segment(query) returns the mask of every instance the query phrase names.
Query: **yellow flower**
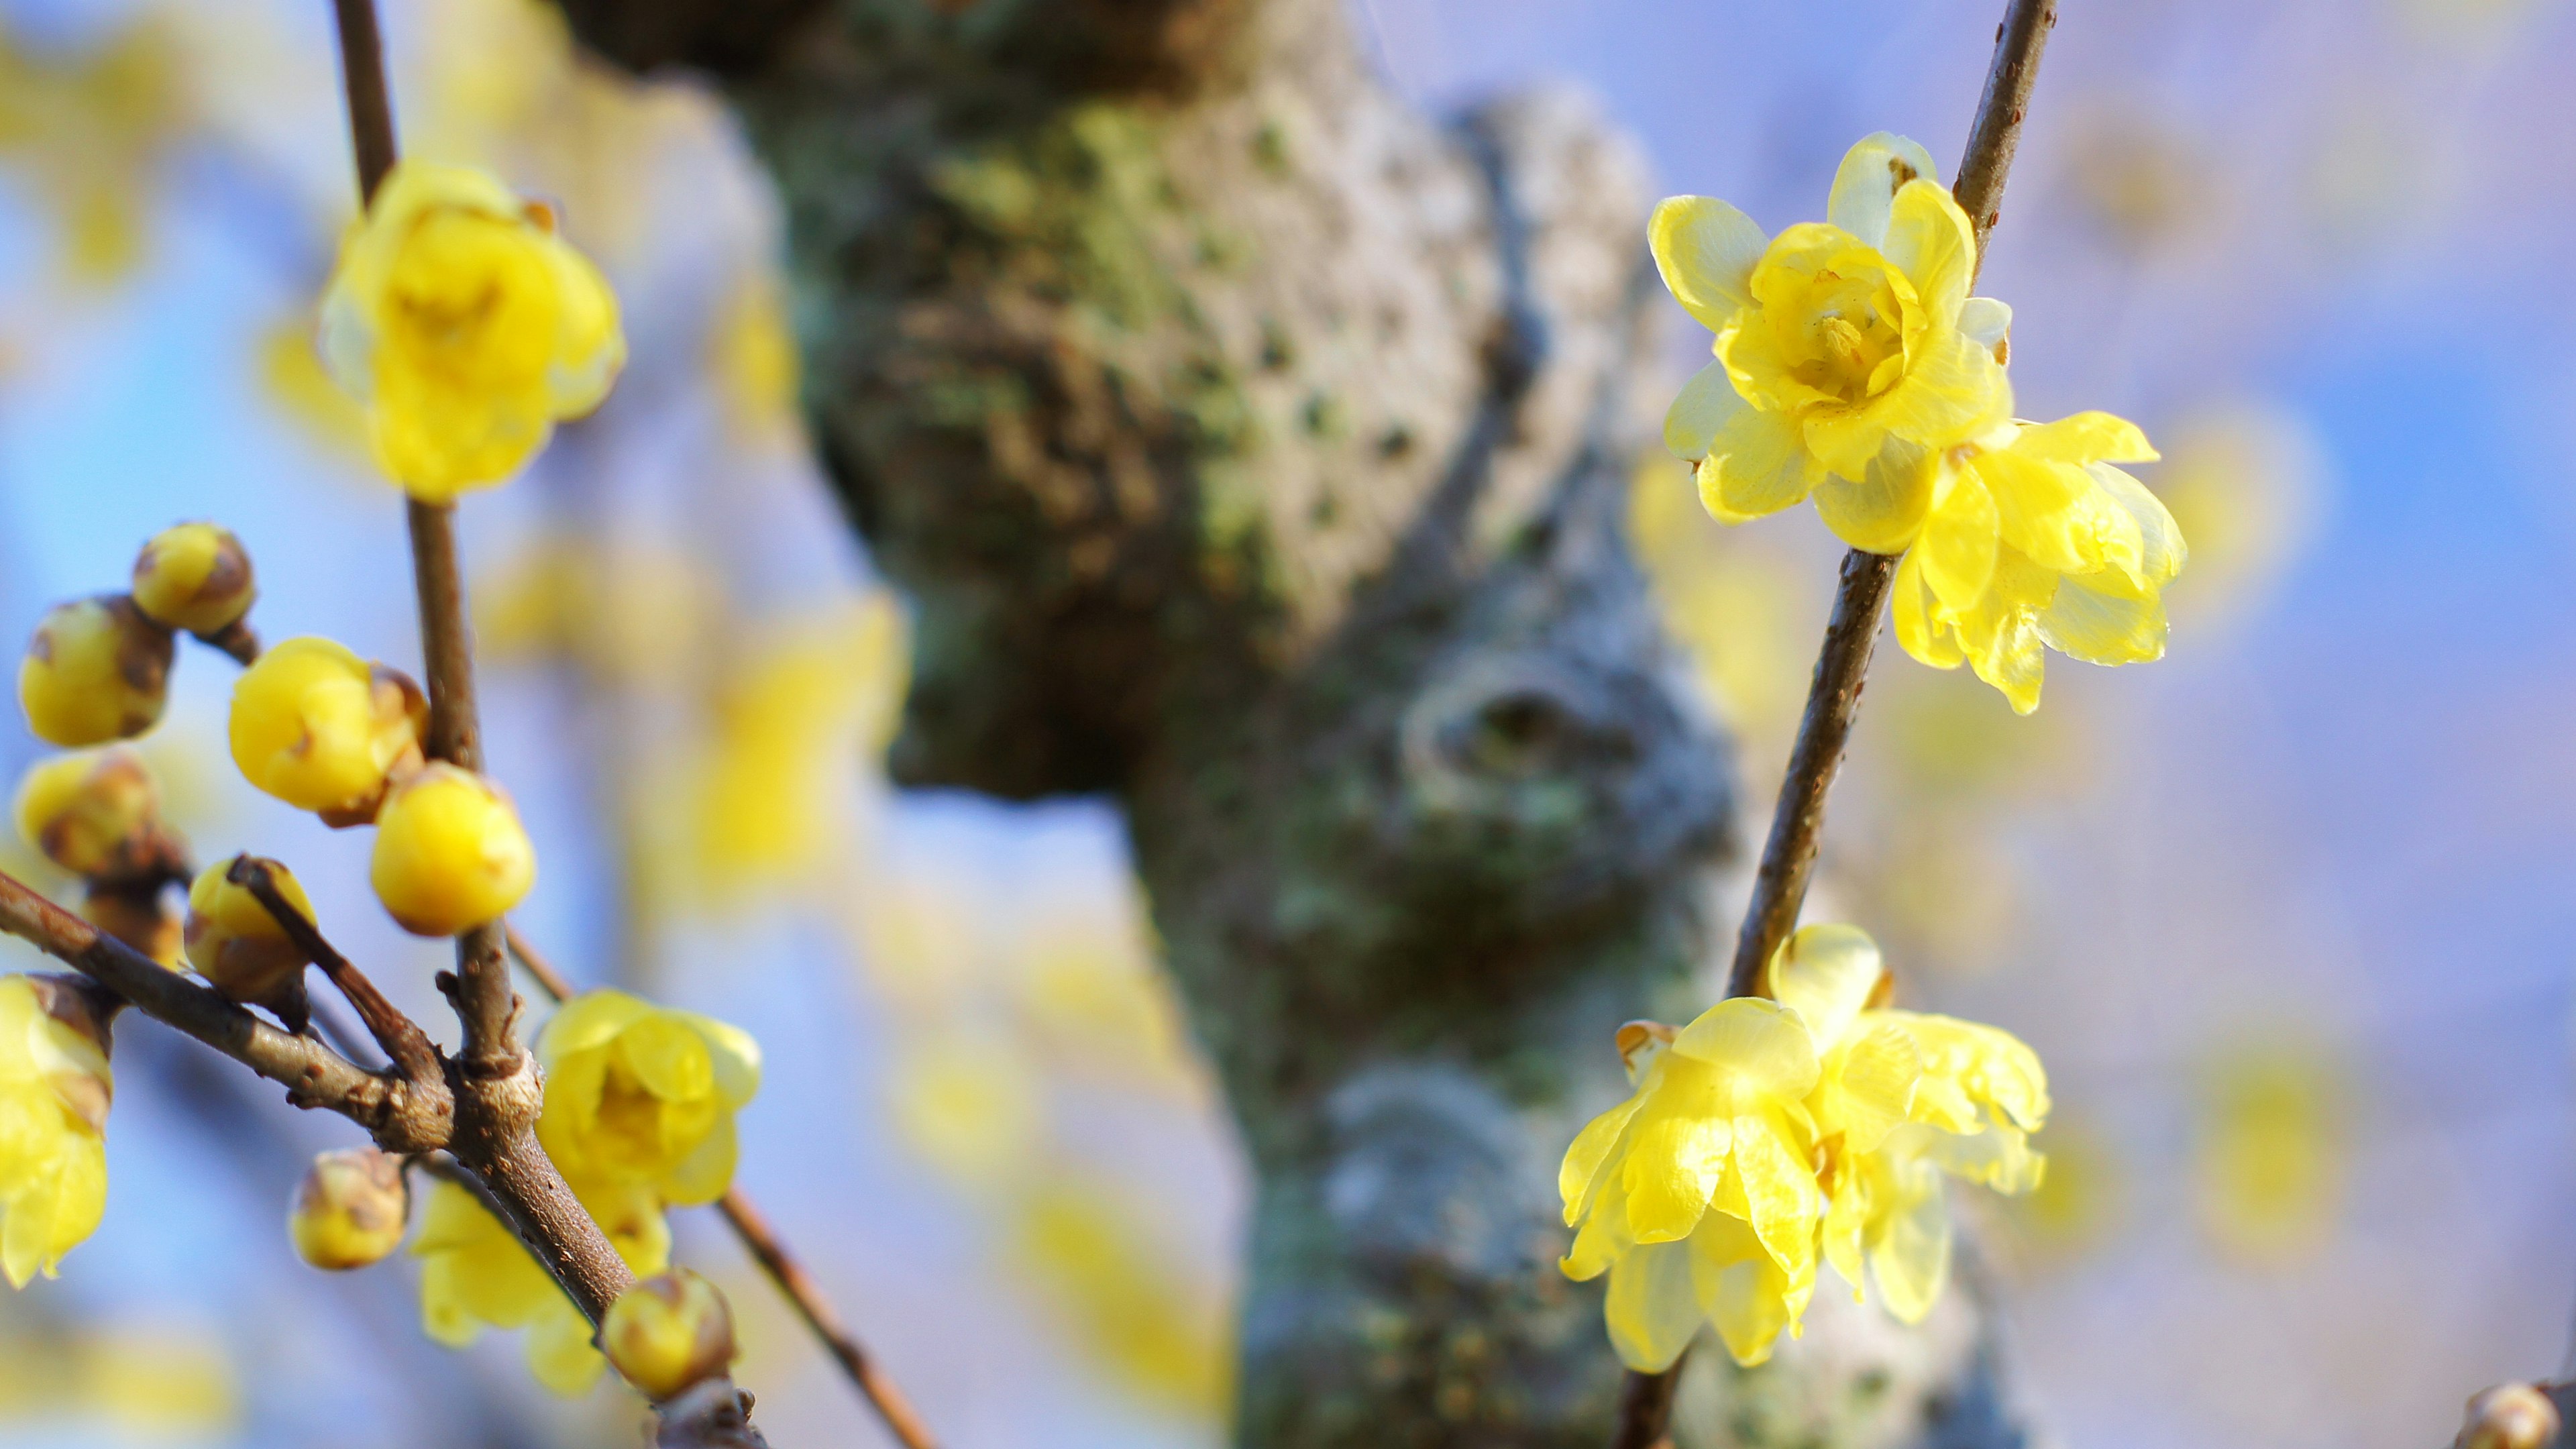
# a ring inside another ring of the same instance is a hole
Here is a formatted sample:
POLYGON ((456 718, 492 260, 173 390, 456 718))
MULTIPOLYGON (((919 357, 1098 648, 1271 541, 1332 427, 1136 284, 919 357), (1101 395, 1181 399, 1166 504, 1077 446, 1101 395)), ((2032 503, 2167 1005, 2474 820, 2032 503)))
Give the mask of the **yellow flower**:
POLYGON ((33 734, 51 744, 76 748, 136 737, 158 723, 167 700, 167 677, 175 648, 171 631, 147 619, 127 596, 111 595, 65 603, 48 612, 33 635, 19 673, 20 700, 33 734))
POLYGON ((1703 1321, 1713 1321, 1739 1364, 1763 1362, 1782 1328, 1795 1330, 1812 1287, 1821 1200, 1811 1160, 1816 1126, 1803 1102, 1817 1085, 1820 1066, 1813 1042, 1795 1014, 1770 1001, 1741 996, 1722 1001, 1664 1043, 1668 1029, 1637 1022, 1621 1032, 1638 1088, 1628 1101, 1592 1121, 1570 1146, 1559 1175, 1567 1224, 1581 1228, 1562 1268, 1578 1281, 1610 1273, 1606 1313, 1613 1344, 1627 1366, 1657 1372, 1673 1363, 1703 1321))
POLYGON ((1816 1123, 1820 1186, 1827 1197, 1822 1226, 1824 1255, 1859 1296, 1866 1274, 1890 1312, 1905 1322, 1921 1321, 1946 1283, 1952 1242, 1943 1175, 1959 1176, 2009 1194, 2037 1186, 2044 1161, 2026 1145, 2049 1111, 2044 1073, 2030 1048, 2001 1030, 1951 1018, 1875 1007, 1888 979, 1877 948, 1866 934, 1847 925, 1805 926, 1783 945, 1770 968, 1773 991, 1810 1031, 1824 1063, 1808 1107, 1816 1123))
POLYGON ((697 1383, 728 1371, 738 1354, 729 1305, 714 1283, 683 1267, 642 1280, 613 1303, 600 1324, 599 1341, 610 1362, 626 1381, 657 1402, 670 1400, 697 1383))
POLYGON ((756 1041, 739 1029, 699 1014, 658 1006, 616 990, 594 990, 572 999, 548 1021, 536 1048, 545 1072, 545 1100, 537 1132, 550 1157, 567 1171, 648 1187, 678 1206, 712 1202, 729 1188, 736 1160, 735 1114, 759 1089, 760 1053, 756 1041))
POLYGON ((418 936, 449 936, 500 918, 524 897, 534 883, 536 864, 533 848, 508 796, 484 778, 444 762, 429 765, 390 791, 379 815, 369 877, 379 899, 398 924, 418 936))
POLYGON ((139 754, 126 746, 60 756, 32 766, 21 782, 14 803, 15 824, 25 842, 74 875, 91 878, 130 875, 162 853, 159 792, 154 777, 139 754))
MULTIPOLYGON (((591 1340, 591 1327, 516 1236, 460 1185, 443 1180, 432 1186, 412 1253, 424 1259, 421 1285, 423 1328, 433 1340, 453 1348, 470 1345, 485 1327, 529 1330, 526 1350, 530 1371, 545 1388, 568 1397, 587 1392, 606 1364, 591 1340)), ((658 1274, 669 1266, 670 1234, 659 1203, 649 1189, 571 1177, 572 1188, 629 1268, 640 1275, 658 1274)))
MULTIPOLYGON (((256 895, 229 880, 232 858, 209 864, 191 884, 182 944, 191 967, 235 1002, 285 1007, 302 1002, 302 973, 310 961, 256 895)), ((310 900, 296 878, 282 865, 267 863, 279 895, 309 920, 319 922, 310 900)))
POLYGON ((340 383, 366 406, 371 446, 379 466, 416 499, 440 503, 509 478, 549 439, 554 421, 587 413, 602 401, 625 358, 617 302, 598 269, 555 234, 553 214, 478 171, 414 161, 399 165, 346 237, 323 307, 325 360, 340 383))
POLYGON ((290 1201, 289 1234, 297 1253, 308 1265, 328 1271, 346 1271, 369 1266, 391 1255, 399 1245, 407 1224, 409 1201, 401 1160, 369 1146, 318 1154, 290 1201))
POLYGON ((2003 303, 1967 295, 1975 265, 1974 229, 1938 178, 1928 153, 1912 141, 1879 132, 1854 145, 1837 172, 1824 223, 1800 223, 1769 239, 1741 210, 1709 197, 1676 197, 1661 203, 1650 221, 1650 243, 1666 286, 1685 309, 1712 331, 1717 359, 1688 382, 1667 414, 1665 437, 1673 454, 1697 462, 1702 503, 1722 522, 1739 522, 1793 505, 1813 493, 1826 524, 1855 547, 1893 554, 1907 546, 1918 521, 1896 506, 1879 464, 1890 441, 1937 446, 2011 412, 2011 393, 1998 357, 2011 317, 2003 303))
POLYGON ((67 978, 12 975, 0 979, 0 1213, 0 1267, 13 1287, 23 1287, 38 1270, 52 1278, 61 1257, 91 1235, 102 1217, 106 1190, 106 1165, 102 1133, 113 1092, 105 1025, 82 984, 67 978))
POLYGON ((179 524, 151 538, 138 557, 132 571, 133 600, 145 615, 168 628, 214 635, 245 617, 257 597, 251 559, 234 534, 210 522, 179 524))
POLYGON ((427 726, 427 701, 417 685, 398 671, 365 661, 328 638, 300 637, 270 647, 236 682, 227 728, 233 760, 252 785, 296 808, 324 812, 343 824, 370 818, 391 774, 418 763, 420 738, 427 726))
POLYGON ((2161 658, 2168 628, 2160 592, 2183 568, 2187 554, 2179 529, 2161 501, 2111 462, 2152 460, 2156 455, 2136 426, 2106 414, 2088 411, 2048 424, 2003 423, 1970 440, 1920 454, 1899 470, 1889 495, 1923 519, 1894 581, 1893 615, 1898 640, 1915 659, 1945 670, 1966 662, 2025 715, 2039 704, 2046 646, 2087 662, 2110 665, 2161 658))

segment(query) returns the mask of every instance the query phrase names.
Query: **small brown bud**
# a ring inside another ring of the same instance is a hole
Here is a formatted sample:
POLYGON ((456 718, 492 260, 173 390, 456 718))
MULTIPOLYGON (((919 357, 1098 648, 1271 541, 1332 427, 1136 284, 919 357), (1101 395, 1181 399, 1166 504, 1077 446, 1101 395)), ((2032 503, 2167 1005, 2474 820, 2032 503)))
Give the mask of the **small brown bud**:
POLYGON ((2531 1384, 2511 1383, 2487 1389, 2469 1400, 2464 1425, 2455 1443, 2457 1449, 2545 1449, 2557 1440, 2562 1422, 2558 1410, 2546 1394, 2531 1384))
POLYGON ((727 1372, 737 1354, 729 1307, 720 1291, 702 1276, 682 1267, 641 1281, 613 1303, 601 1323, 598 1343, 622 1376, 655 1402, 668 1401, 700 1382, 727 1372))
POLYGON ((104 933, 163 966, 178 969, 183 953, 182 923, 177 915, 163 908, 158 884, 146 889, 117 885, 91 885, 80 904, 80 914, 104 933))
POLYGON ((319 1154, 297 1188, 292 1201, 289 1220, 290 1236, 300 1257, 311 1266, 328 1271, 345 1271, 372 1265, 390 1255, 399 1245, 406 1229, 409 1201, 401 1160, 370 1146, 319 1154))

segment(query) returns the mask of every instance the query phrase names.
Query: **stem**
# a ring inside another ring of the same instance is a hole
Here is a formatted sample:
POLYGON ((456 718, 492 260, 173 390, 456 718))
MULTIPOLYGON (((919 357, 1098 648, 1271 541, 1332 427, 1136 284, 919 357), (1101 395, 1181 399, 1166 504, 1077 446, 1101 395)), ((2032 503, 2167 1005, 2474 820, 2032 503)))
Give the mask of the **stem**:
MULTIPOLYGON (((1844 557, 1836 598, 1731 967, 1729 995, 1763 994, 1766 964, 1796 925, 1816 859, 1827 794, 1841 762, 1857 712, 1882 609, 1900 557, 1854 550, 1844 557)), ((2000 216, 2000 200, 2024 122, 2047 37, 2056 23, 2057 0, 2009 0, 1953 196, 1972 220, 1977 246, 1972 282, 1982 270, 1987 241, 2000 216)), ((1613 1449, 1650 1449, 1669 1444, 1669 1417, 1683 1359, 1659 1374, 1626 1373, 1613 1449)))
POLYGON ((397 154, 380 30, 373 0, 333 0, 343 66, 344 92, 349 113, 358 186, 362 204, 371 204, 376 191, 395 165, 397 154))
MULTIPOLYGON (((876 1413, 891 1435, 907 1449, 935 1449, 936 1441, 904 1393, 878 1365, 748 1194, 735 1186, 720 1200, 719 1209, 738 1239, 789 1302, 876 1413)), ((575 994, 572 984, 513 928, 505 931, 509 953, 557 1004, 575 994)))
POLYGON ((444 1067, 436 1047, 419 1026, 398 1010, 364 974, 331 946, 312 921, 283 896, 276 883, 271 862, 245 854, 235 859, 226 877, 253 895, 278 923, 290 940, 326 974, 403 1076, 413 1083, 444 1083, 444 1067))

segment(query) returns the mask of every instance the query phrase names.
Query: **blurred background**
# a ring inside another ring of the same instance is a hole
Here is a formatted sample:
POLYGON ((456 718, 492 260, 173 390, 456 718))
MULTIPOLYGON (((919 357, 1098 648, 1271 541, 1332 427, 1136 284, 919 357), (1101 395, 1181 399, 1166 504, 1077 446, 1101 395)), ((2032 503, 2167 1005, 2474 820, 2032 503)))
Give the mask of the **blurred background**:
MULTIPOLYGON (((1912 1002, 2004 1024, 2042 1051, 2058 1094, 2047 1187, 2028 1202, 1968 1204, 2006 1298, 2023 1387, 2052 1433, 2085 1446, 2432 1446, 2473 1388, 2558 1367, 2576 1294, 2570 926, 2576 924, 2576 473, 2567 400, 2576 386, 2576 6, 2557 0, 2069 0, 1981 287, 2018 308, 2013 371, 2025 416, 2102 406, 2141 421, 2166 456, 2145 470, 2191 538, 2168 661, 2113 673, 2057 660, 2040 714, 2019 720, 1989 688, 1883 653, 1828 842, 1831 908, 1878 933, 1912 1002)), ((407 150, 486 166, 556 205, 623 295, 634 362, 608 406, 465 516, 494 767, 530 816, 545 874, 520 923, 581 982, 622 984, 736 1021, 769 1053, 740 1175, 953 1445, 1196 1446, 1221 1441, 1242 1169, 1218 1103, 1151 968, 1152 946, 1108 809, 889 793, 874 769, 904 684, 903 626, 803 455, 763 185, 711 96, 623 84, 582 64, 535 0, 391 0, 386 9, 407 150)), ((173 520, 211 515, 241 532, 261 568, 263 634, 327 633, 408 668, 417 659, 398 508, 311 352, 312 307, 353 202, 325 7, 291 0, 0 0, 0 635, 20 637, 50 601, 118 586, 139 542, 173 520)), ((354 1138, 142 1022, 121 1032, 107 1222, 55 1280, 0 1299, 0 1444, 541 1446, 632 1442, 641 1413, 611 1387, 569 1404, 533 1389, 509 1334, 454 1355, 421 1338, 410 1261, 327 1280, 294 1264, 281 1219, 304 1155, 354 1138)), ((1816 215, 1842 149, 1882 127, 1958 155, 1992 41, 1995 0, 1758 5, 1656 0, 1354 0, 1353 19, 1392 84, 1434 109, 1535 82, 1580 85, 1638 135, 1666 189, 1727 196, 1771 229, 1816 215)), ((1673 621, 1746 744, 1753 799, 1768 801, 1821 627, 1837 546, 1804 511, 1731 533, 1699 513, 1679 463, 1639 459, 1635 524, 1673 621)), ((222 743, 232 665, 192 649, 148 750, 201 857, 249 847, 293 864, 340 944, 420 1011, 442 949, 399 935, 366 900, 359 849, 241 784, 222 743)), ((780 1444, 876 1443, 858 1405, 713 1218, 680 1213, 680 1253, 730 1290, 766 1425, 780 1444)), ((38 752, 11 710, 0 743, 11 776, 38 752)), ((1675 382, 1706 341, 1671 309, 1675 382)), ((42 880, 42 861, 10 839, 0 866, 42 880)))

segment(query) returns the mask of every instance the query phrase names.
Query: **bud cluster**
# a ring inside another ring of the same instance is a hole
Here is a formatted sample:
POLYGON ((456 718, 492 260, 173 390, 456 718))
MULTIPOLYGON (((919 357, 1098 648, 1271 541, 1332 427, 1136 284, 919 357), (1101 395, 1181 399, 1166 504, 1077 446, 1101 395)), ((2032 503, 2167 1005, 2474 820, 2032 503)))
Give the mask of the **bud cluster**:
POLYGON ((33 635, 18 678, 21 702, 33 732, 46 742, 75 749, 138 737, 153 727, 163 714, 178 630, 213 639, 241 626, 257 594, 250 559, 235 535, 211 523, 184 523, 150 540, 135 562, 132 592, 71 601, 49 611, 33 635))

